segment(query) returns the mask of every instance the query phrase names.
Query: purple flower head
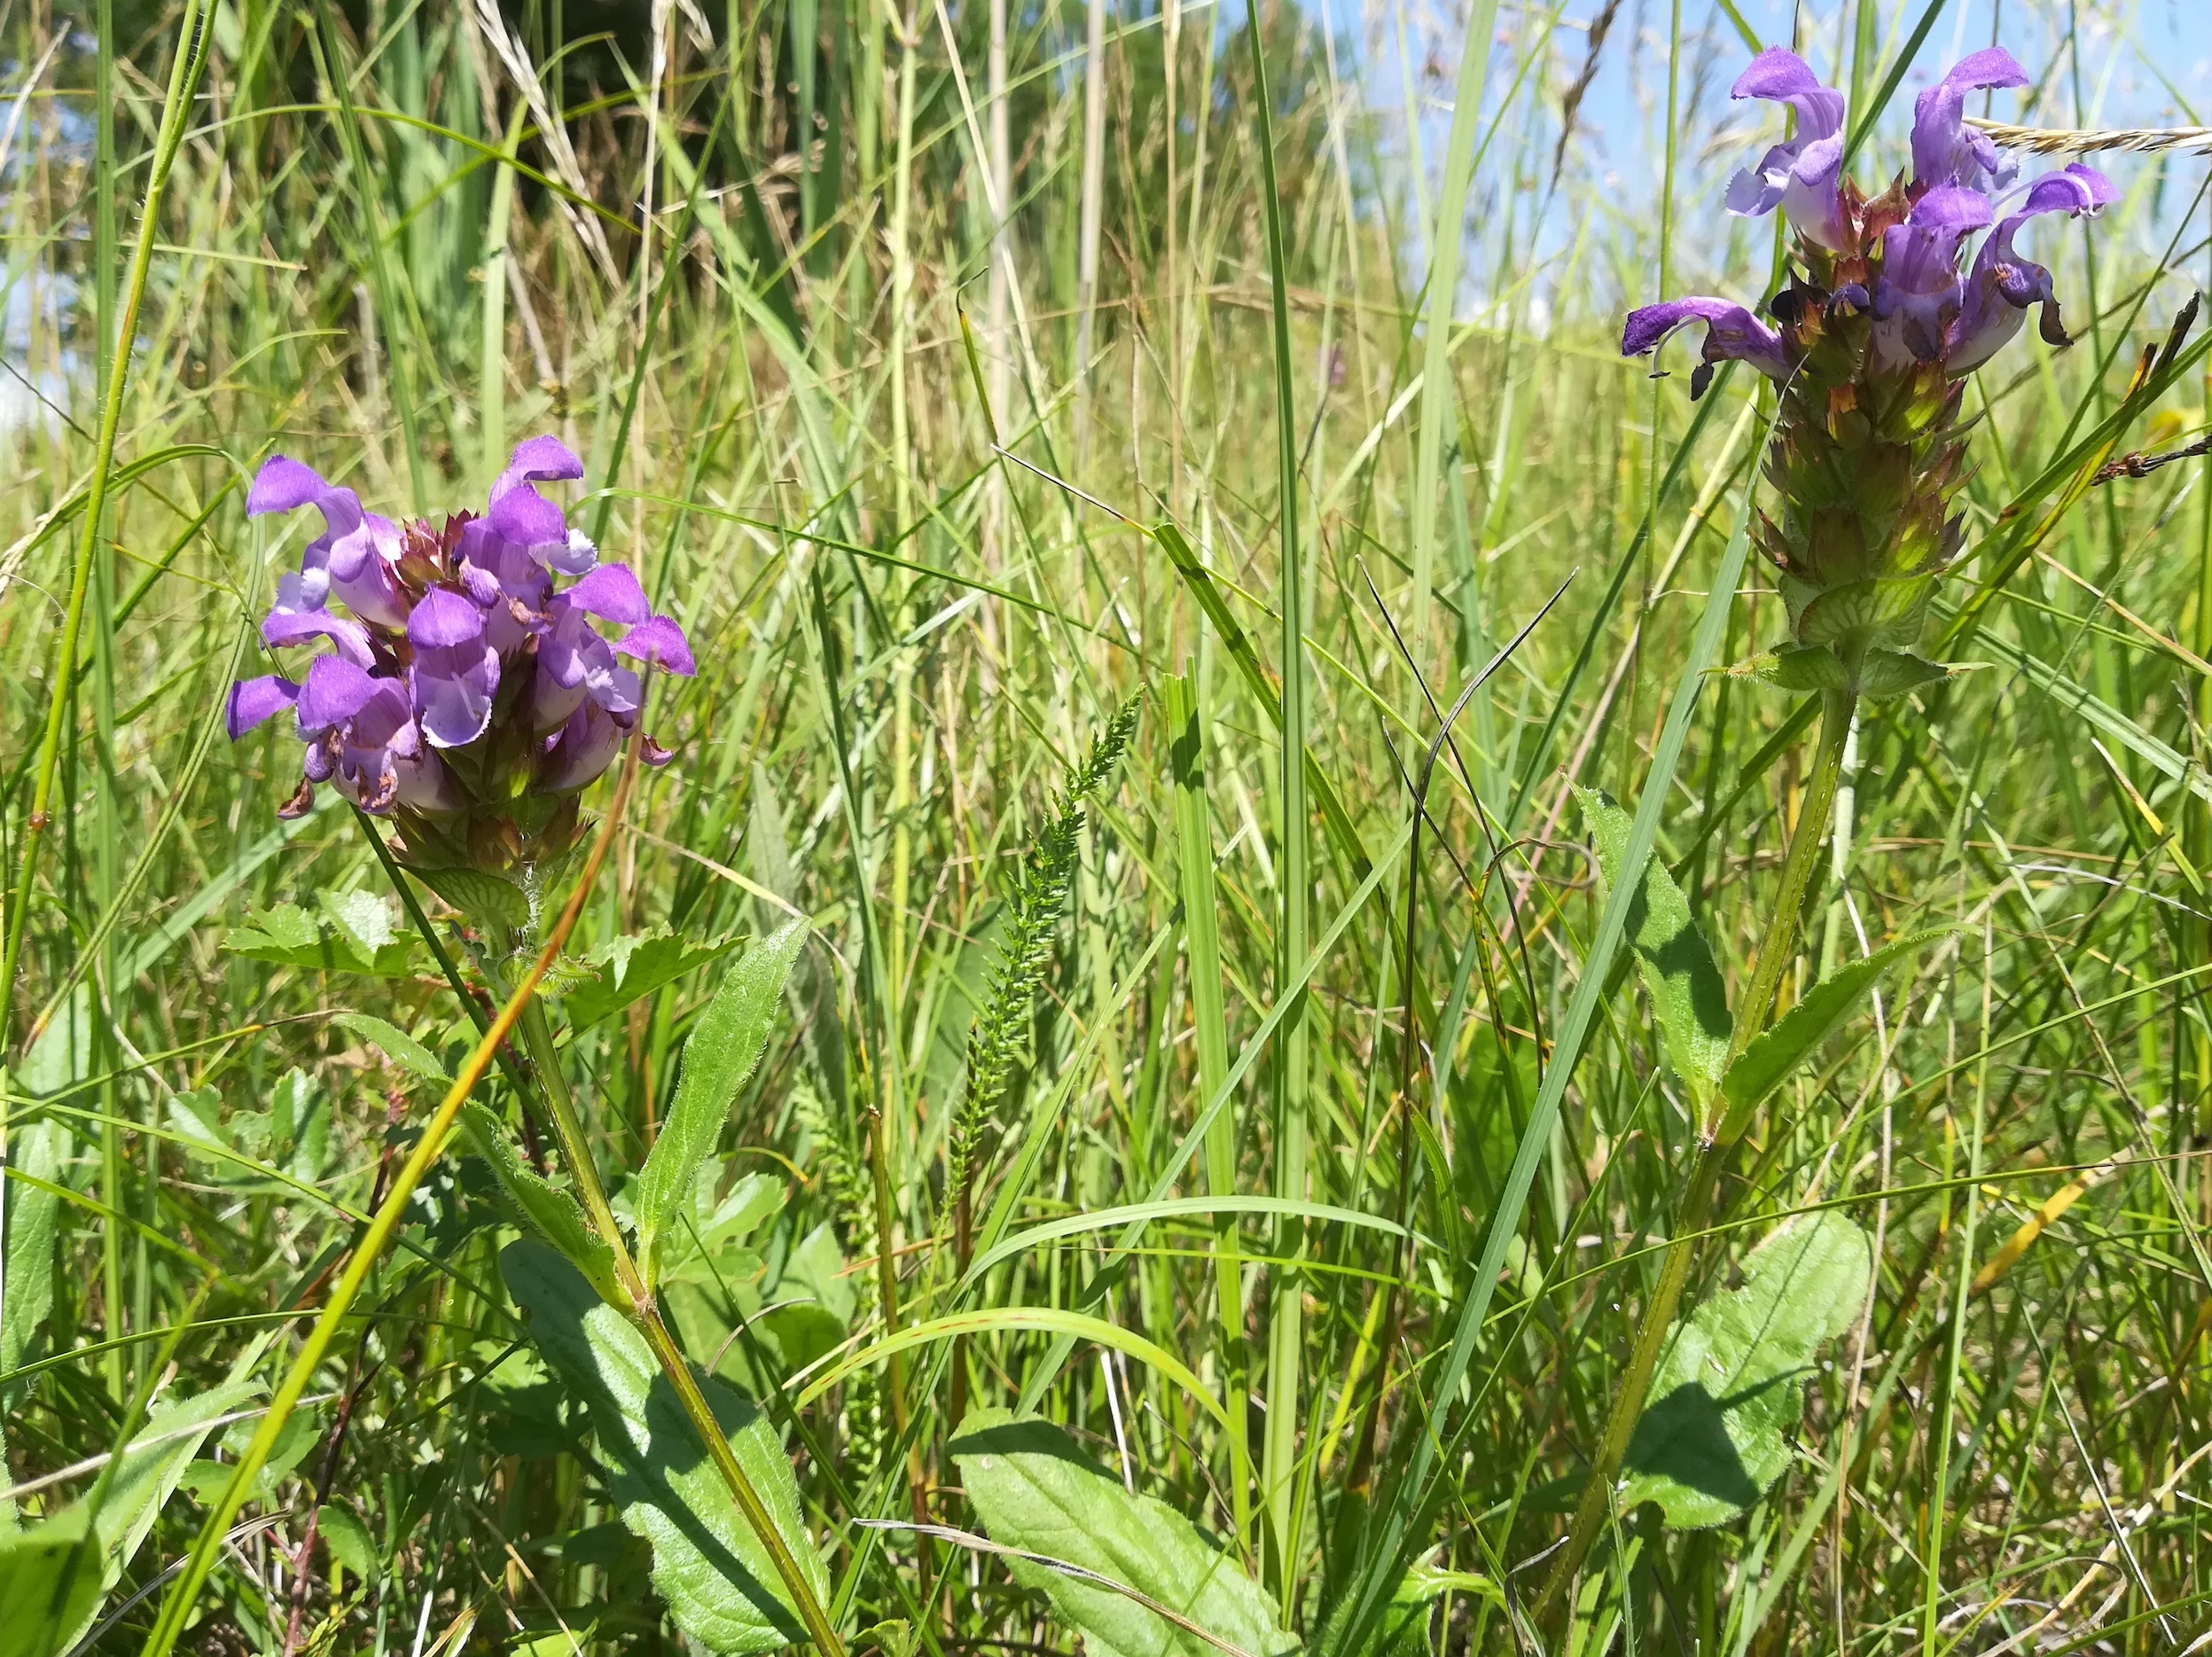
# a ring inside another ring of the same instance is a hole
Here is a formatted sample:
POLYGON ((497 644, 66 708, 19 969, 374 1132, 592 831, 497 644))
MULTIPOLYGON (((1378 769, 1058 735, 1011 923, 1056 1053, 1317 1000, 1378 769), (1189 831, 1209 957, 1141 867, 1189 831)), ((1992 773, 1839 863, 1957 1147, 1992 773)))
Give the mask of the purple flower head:
POLYGON ((1708 324, 1702 366, 1691 383, 1701 394, 1716 362, 1743 359, 1783 382, 1842 317, 1872 318, 1853 346, 1871 374, 1901 373, 1915 363, 1939 363, 1952 379, 1974 370, 2017 332, 2027 306, 2043 303, 2046 340, 2063 342, 2048 271, 2017 257, 2012 238, 2027 218, 2048 212, 2094 213, 2114 196, 2103 176, 2079 166, 2037 182, 2021 212, 2003 213, 2013 171, 1989 136, 1966 124, 1966 100, 1976 91, 2028 84, 2021 66, 1999 47, 1970 53, 1918 98, 1912 132, 1913 181, 1870 198, 1841 173, 1846 102, 1799 57, 1778 48, 1761 52, 1737 80, 1731 95, 1786 104, 1795 113, 1796 131, 1731 181, 1727 206, 1739 215, 1780 211, 1794 229, 1804 275, 1785 288, 1771 308, 1778 330, 1726 300, 1692 297, 1641 308, 1630 316, 1621 348, 1627 356, 1648 353, 1676 328, 1697 319, 1708 324))
POLYGON ((2041 337, 2056 347, 2070 343, 2062 327, 2049 270, 2017 256, 2013 238, 2030 217, 2060 211, 2074 216, 2096 214, 2117 199, 2118 191, 2099 171, 2076 162, 2059 173, 2045 176, 2030 185, 2021 210, 2004 218, 1982 244, 1966 283, 1961 313, 1949 329, 1945 356, 1953 373, 1966 373, 1981 365, 2020 331, 2030 303, 2041 304, 2041 337))
POLYGON ((333 487, 300 461, 276 456, 257 474, 247 500, 251 514, 317 506, 327 528, 282 579, 262 634, 273 648, 331 642, 298 678, 266 674, 232 687, 225 720, 233 739, 290 707, 306 750, 302 790, 285 811, 307 810, 316 785, 328 783, 370 812, 391 817, 421 867, 508 867, 559 853, 579 831, 574 798, 634 736, 645 763, 666 763, 670 754, 637 730, 645 693, 638 672, 616 656, 684 676, 695 671, 688 643, 674 619, 654 614, 631 569, 599 562, 597 550, 536 486, 580 479, 582 463, 555 439, 539 436, 520 445, 491 490, 488 512, 399 526, 363 511, 352 489, 333 487))
POLYGON ((1795 137, 1772 146, 1755 167, 1739 171, 1731 184, 1726 200, 1731 212, 1747 216, 1763 215, 1779 207, 1794 229, 1809 240, 1833 250, 1842 247, 1845 227, 1840 185, 1844 139, 1842 129, 1845 99, 1841 92, 1823 85, 1807 64, 1787 50, 1771 47, 1755 59, 1731 89, 1731 98, 1753 98, 1787 104, 1797 113, 1798 123, 1795 137))
POLYGON ((2009 185, 2012 174, 1989 135, 1966 127, 1964 119, 1965 100, 1970 91, 2029 86, 2029 78, 2007 51, 1992 46, 1973 53, 1954 65, 1937 84, 1918 94, 1911 139, 1915 191, 1932 190, 1946 184, 1980 189, 1985 183, 2000 191, 2009 185))

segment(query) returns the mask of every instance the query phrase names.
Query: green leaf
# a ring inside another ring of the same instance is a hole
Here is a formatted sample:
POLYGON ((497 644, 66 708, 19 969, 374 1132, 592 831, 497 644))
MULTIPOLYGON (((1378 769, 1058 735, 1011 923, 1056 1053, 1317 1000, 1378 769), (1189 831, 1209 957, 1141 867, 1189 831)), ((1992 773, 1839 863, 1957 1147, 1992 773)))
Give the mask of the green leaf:
POLYGON ((794 918, 749 950, 724 976, 722 985, 684 1044, 678 1088, 666 1121, 641 1171, 635 1196, 640 1269, 649 1287, 657 1280, 659 1235, 675 1223, 680 1208, 689 1202, 696 1171, 713 1152, 736 1093, 757 1065, 778 1008, 785 981, 809 932, 808 922, 794 918))
POLYGON ((1626 1458, 1622 1507, 1656 1501, 1674 1526, 1696 1528, 1728 1522, 1749 1507, 1787 1466, 1791 1453, 1786 1436, 1802 1412, 1801 1381, 1821 1346, 1849 1330, 1864 1303, 1872 1265, 1870 1242, 1858 1227, 1838 1213, 1824 1212, 1794 1221, 1746 1260, 1743 1288, 1714 1296, 1672 1328, 1626 1458))
POLYGON ((393 1064, 421 1079, 439 1083, 450 1083, 450 1077, 442 1064, 427 1047, 383 1019, 360 1012, 340 1013, 332 1021, 379 1048, 393 1064))
POLYGON ((658 929, 649 933, 619 938, 591 954, 598 971, 565 991, 564 1009, 572 1028, 582 1030, 726 952, 737 942, 733 936, 700 942, 658 929))
MULTIPOLYGON (((1235 1562, 1179 1512, 1159 1499, 1134 1493, 1081 1451, 1065 1430, 1040 1418, 989 1409, 973 1412, 950 1448, 969 1499, 993 1542, 1070 1563, 1135 1590, 1254 1657, 1275 1657, 1295 1649, 1297 1642, 1278 1626, 1270 1598, 1235 1562)), ((1060 1617, 1084 1635, 1091 1657, 1222 1657, 1216 1648, 1126 1596, 1027 1560, 1008 1560, 1016 1582, 1043 1591, 1060 1617)))
POLYGON ((1892 942, 1860 960, 1849 962, 1817 984, 1793 1007, 1750 1043, 1728 1069, 1720 1084, 1728 1112, 1720 1135, 1724 1142, 1738 1137, 1747 1124, 1751 1113, 1849 1018, 1889 966, 1949 934, 1941 929, 1911 934, 1892 942))
MULTIPOLYGON (((1655 854, 1646 860, 1639 892, 1633 897, 1625 926, 1659 1020, 1670 1065, 1690 1090, 1700 1117, 1721 1081, 1733 1028, 1723 983, 1708 943, 1690 913, 1687 900, 1655 854)), ((1577 788, 1577 794, 1595 840, 1606 887, 1619 882, 1633 818, 1603 792, 1577 788)))
MULTIPOLYGON (((387 925, 381 933, 387 941, 371 949, 352 928, 356 924, 371 937, 378 934, 364 909, 346 921, 332 920, 295 905, 283 904, 255 916, 252 925, 229 929, 222 939, 223 950, 244 958, 312 971, 332 971, 383 978, 402 978, 413 974, 413 938, 391 934, 387 925)), ((352 894, 338 899, 325 898, 325 903, 344 907, 368 895, 352 894)))
POLYGON ((473 1099, 462 1107, 462 1124, 474 1153, 488 1163, 508 1199, 525 1222, 580 1271, 606 1302, 619 1309, 626 1299, 615 1277, 612 1245, 594 1231, 575 1197, 544 1180, 519 1159, 499 1121, 485 1105, 473 1099))
POLYGON ((48 1657, 68 1647, 77 1630, 97 1611, 101 1591, 100 1574, 83 1555, 90 1544, 85 1513, 75 1506, 20 1532, 0 1536, 0 1657, 48 1657))
MULTIPOLYGON (((654 1583, 683 1632, 717 1654, 762 1652, 803 1641, 805 1633, 765 1551, 741 1516, 639 1333, 553 1252, 525 1239, 502 1251, 502 1270, 510 1292, 528 1318, 533 1341, 571 1394, 584 1402, 592 1419, 612 1496, 629 1529, 653 1544, 654 1583)), ((830 1597, 827 1568, 802 1521, 800 1496, 789 1459, 766 1416, 717 1380, 702 1378, 704 1394, 813 1592, 825 1602, 830 1597)))
MULTIPOLYGON (((51 1311, 60 1200, 53 1190, 12 1179, 5 1189, 4 1252, 0 1254, 0 1373, 15 1370, 30 1356, 33 1344, 51 1311)), ((9 1133, 9 1164, 16 1171, 52 1186, 59 1182, 66 1129, 51 1117, 9 1133)), ((0 1419, 12 1412, 0 1408, 0 1419)))
POLYGON ((471 868, 426 869, 408 865, 408 871, 445 902, 473 921, 482 925, 527 927, 531 922, 530 899, 520 886, 502 877, 471 868))
POLYGON ((1961 669, 1927 660, 1911 653, 1875 648, 1868 650, 1860 668, 1859 694, 1875 700, 1891 698, 1942 681, 1961 669))
POLYGON ((359 889, 341 894, 324 891, 317 895, 323 913, 363 953, 370 956, 397 941, 385 900, 378 894, 359 889))
POLYGON ((326 1503, 318 1510, 317 1525, 332 1563, 365 1582, 378 1574, 380 1554, 366 1525, 351 1509, 334 1501, 326 1503))
POLYGON ((1449 1591, 1474 1593, 1503 1607, 1504 1593, 1488 1578, 1478 1574, 1439 1570, 1424 1565, 1410 1568, 1400 1579, 1367 1633, 1354 1643, 1352 1622, 1357 1595, 1346 1594, 1328 1617, 1318 1638, 1310 1647, 1311 1657, 1425 1657, 1429 1649, 1428 1628, 1431 1606, 1449 1591))
POLYGON ((1770 652, 1761 653, 1724 669, 1728 677, 1752 678, 1786 691, 1806 692, 1849 689, 1851 677, 1839 657, 1828 648, 1786 643, 1770 652))
POLYGON ((0 1536, 0 1657, 44 1657, 70 1648, 90 1626, 102 1601, 150 1535, 157 1517, 219 1417, 234 1411, 261 1390, 254 1382, 238 1381, 157 1407, 92 1492, 101 1497, 95 1512, 90 1496, 26 1530, 0 1536))

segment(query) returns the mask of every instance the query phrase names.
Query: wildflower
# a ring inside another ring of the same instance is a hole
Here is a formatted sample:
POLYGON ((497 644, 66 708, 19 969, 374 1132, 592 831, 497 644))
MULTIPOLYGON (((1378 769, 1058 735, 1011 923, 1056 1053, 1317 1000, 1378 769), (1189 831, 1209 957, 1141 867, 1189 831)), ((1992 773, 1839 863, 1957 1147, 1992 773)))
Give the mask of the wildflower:
POLYGON ((665 764, 672 755, 637 729, 645 695, 638 673, 617 656, 689 676, 696 668, 680 626, 653 613, 628 566, 600 562, 596 547, 536 486, 582 478, 582 463, 551 436, 526 441, 491 489, 486 512, 401 524, 363 510, 354 489, 331 484, 299 460, 277 455, 262 465, 248 494, 249 516, 316 506, 326 528, 303 551, 299 570, 285 574, 261 632, 272 648, 329 642, 298 679, 275 673, 241 681, 230 691, 226 723, 232 739, 289 708, 306 749, 301 788, 279 815, 301 815, 322 783, 394 825, 410 857, 423 868, 526 872, 564 854, 580 832, 576 797, 635 736, 645 763, 665 764))
POLYGON ((1966 479, 1962 380, 2019 333, 2030 306, 2039 309, 2041 337, 2054 347, 2068 344, 2049 271, 2018 254, 2014 238, 2033 217, 2094 215, 2118 195, 2100 172, 2076 163, 2020 188, 1994 143, 1963 120, 1968 93, 2029 83, 2009 53, 1995 47, 1970 54, 1916 99, 1911 175, 1871 198, 1842 173, 1846 101, 1790 51, 1764 51, 1736 82, 1731 96, 1786 103, 1797 113, 1798 131, 1732 180, 1727 206, 1740 215, 1780 212, 1794 233, 1796 268, 1767 308, 1774 326, 1730 300, 1693 296, 1640 308, 1626 319, 1622 355, 1645 356, 1678 328, 1701 322, 1706 336, 1692 392, 1701 395, 1720 361, 1744 361, 1778 384, 1782 407, 1767 466, 1780 499, 1779 522, 1762 516, 1757 541, 1778 572, 1793 641, 1752 664, 1752 671, 1789 688, 1888 696, 1941 676, 1942 670, 1912 655, 1935 584, 1960 551, 1963 527, 1949 505, 1966 479))

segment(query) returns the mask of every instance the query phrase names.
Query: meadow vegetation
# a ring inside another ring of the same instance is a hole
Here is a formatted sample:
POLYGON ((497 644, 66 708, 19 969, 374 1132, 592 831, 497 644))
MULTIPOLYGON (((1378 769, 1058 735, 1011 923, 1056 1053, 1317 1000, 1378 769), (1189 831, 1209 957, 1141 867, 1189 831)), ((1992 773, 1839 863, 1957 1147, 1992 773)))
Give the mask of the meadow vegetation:
MULTIPOLYGON (((2035 231, 2076 341, 2025 340, 1966 380, 1966 555, 1937 596, 1923 649, 1963 672, 1853 709, 1824 788, 1816 695, 1728 671, 1785 636, 1784 602, 1755 549, 1773 389, 1739 363, 1692 401, 1688 343, 1652 364, 1618 356, 1623 314, 1663 293, 1773 291, 1784 244, 1719 205, 1724 177, 1780 125, 1723 93, 1763 40, 1727 14, 1477 1, 1448 20, 1306 9, 946 0, 4 1, 5 494, 0 500, 0 824, 8 886, 0 1300, 0 1654, 764 1651, 1404 1657, 1436 1653, 2177 1652, 2211 1628, 2212 1227, 2212 503, 2202 461, 2108 465, 2185 446, 2206 426, 2206 159, 2183 145, 2112 161, 2119 202, 2035 231), (245 509, 257 468, 285 453, 398 520, 479 512, 519 442, 543 434, 574 451, 583 479, 543 488, 687 635, 697 674, 647 677, 640 739, 583 797, 579 846, 510 895, 449 878, 330 787, 301 815, 291 720, 228 737, 229 687, 277 665, 257 629, 314 526, 245 509), (1667 1261, 1683 1259, 1683 1324, 1578 1574, 1544 1594, 1667 1261), (1687 1249, 1674 1253, 1729 1012, 1778 934, 1778 1032, 1687 1249), (1599 145, 1580 107, 1594 71, 1627 63, 1632 93, 1599 145), (1784 848, 1806 814, 1828 825, 1801 904, 1782 904, 1784 848)), ((1870 121, 1859 174, 1888 178, 1956 19, 1868 1, 1804 12, 1797 43, 1870 121)), ((2005 25, 2035 84, 1991 106, 2026 127, 2083 128, 2125 31, 2099 6, 2022 2, 2005 25)))

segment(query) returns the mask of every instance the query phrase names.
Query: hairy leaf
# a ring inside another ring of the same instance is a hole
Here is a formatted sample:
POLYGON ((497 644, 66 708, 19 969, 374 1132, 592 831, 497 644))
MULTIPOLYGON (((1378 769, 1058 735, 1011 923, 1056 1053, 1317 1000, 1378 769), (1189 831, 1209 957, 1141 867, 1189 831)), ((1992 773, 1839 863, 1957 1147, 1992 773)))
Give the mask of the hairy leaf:
MULTIPOLYGON (((1137 1495, 1082 1452, 1064 1429, 1041 1419, 993 1410, 973 1412, 950 1449, 960 1470, 962 1483, 992 1541, 1091 1570, 1141 1593, 1255 1657, 1277 1657, 1297 1645, 1278 1625, 1270 1597, 1189 1520, 1156 1497, 1137 1495)), ((1008 1561, 1016 1581, 1043 1591, 1063 1620, 1083 1633, 1092 1657, 1221 1657, 1218 1649, 1122 1594, 1025 1560, 1008 1561)))
MULTIPOLYGON (((1720 1083, 1733 1029, 1723 983, 1708 943, 1690 913, 1687 901, 1656 854, 1647 860, 1625 925, 1657 1014, 1670 1064, 1690 1090, 1700 1114, 1720 1083)), ((1577 789, 1577 794, 1597 843, 1602 872, 1608 887, 1618 882, 1632 825, 1631 816, 1601 791, 1577 789)))
POLYGON ((409 872, 449 904, 478 924, 525 927, 530 924, 532 914, 528 895, 520 886, 500 876, 469 868, 426 869, 409 865, 409 872))
MULTIPOLYGON (((614 1498, 629 1529, 653 1544, 654 1583, 684 1633, 717 1654, 763 1652, 804 1640, 804 1631, 766 1552, 740 1514, 641 1335, 617 1310, 601 1301, 577 1271, 542 1245, 525 1240, 508 1245, 500 1260, 509 1291, 528 1317, 532 1340, 565 1386, 590 1411, 614 1498)), ((799 1493, 789 1459, 766 1416, 720 1381, 705 1377, 702 1387, 736 1454, 816 1596, 830 1598, 827 1567, 802 1522, 799 1493)))
POLYGON ((428 1048, 387 1020, 366 1013, 348 1012, 338 1015, 332 1022, 379 1047, 394 1065, 424 1080, 445 1083, 451 1080, 443 1065, 428 1048))
POLYGON ((602 1021, 636 1001, 660 989, 687 973, 720 957, 737 943, 734 936, 699 942, 659 929, 620 938, 591 953, 596 972, 564 991, 564 1010, 572 1028, 582 1029, 602 1021))
POLYGON ((365 947, 349 927, 293 904, 282 904, 254 916, 252 925, 229 929, 222 941, 224 951, 248 959, 307 970, 342 972, 358 975, 390 978, 408 977, 414 971, 412 938, 397 936, 373 949, 365 947))
POLYGON ((580 1204, 571 1193, 556 1187, 526 1166, 517 1155, 503 1125, 486 1106, 473 1099, 463 1107, 462 1122, 474 1152, 489 1165, 506 1196, 528 1224, 582 1273, 598 1294, 610 1304, 620 1308, 624 1299, 614 1273, 612 1246, 592 1230, 580 1204))
POLYGON ((1811 989, 1796 1004, 1747 1046, 1722 1079, 1722 1092, 1728 1109, 1722 1137, 1731 1138, 1742 1131, 1754 1110, 1825 1042, 1852 1013, 1889 966, 1949 934, 1938 930, 1912 934, 1892 942, 1862 959, 1848 963, 1811 989))
POLYGON ((1838 1213, 1824 1212, 1794 1220, 1746 1260, 1743 1287, 1709 1298, 1672 1329, 1625 1460, 1622 1507, 1656 1501, 1674 1526, 1695 1528, 1728 1522, 1751 1505, 1789 1463, 1786 1434, 1802 1412, 1801 1383, 1820 1346, 1848 1330, 1862 1308, 1872 1269, 1872 1246, 1858 1227, 1838 1213))
POLYGON ((750 949, 731 970, 684 1044, 677 1092, 639 1177, 635 1198, 640 1267, 649 1286, 657 1280, 659 1239, 690 1200, 695 1173, 713 1151, 737 1092, 756 1067, 778 1009, 785 981, 809 932, 808 922, 794 918, 750 949))

